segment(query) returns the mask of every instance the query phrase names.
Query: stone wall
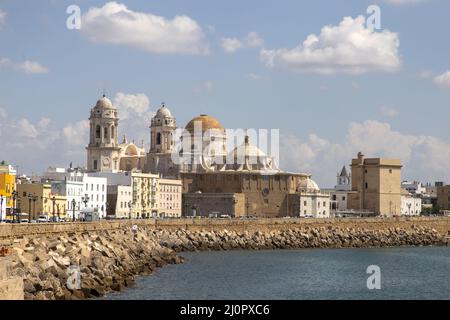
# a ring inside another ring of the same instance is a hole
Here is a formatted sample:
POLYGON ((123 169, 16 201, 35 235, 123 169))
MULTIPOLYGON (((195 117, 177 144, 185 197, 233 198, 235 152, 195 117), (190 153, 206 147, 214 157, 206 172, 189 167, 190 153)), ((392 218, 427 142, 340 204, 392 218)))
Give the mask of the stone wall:
POLYGON ((50 234, 118 230, 130 227, 135 224, 139 226, 145 226, 170 230, 183 229, 194 231, 228 230, 233 231, 268 231, 285 230, 304 227, 317 228, 325 227, 348 228, 361 228, 369 230, 385 230, 391 228, 409 229, 414 225, 418 225, 436 230, 442 235, 447 235, 450 230, 450 217, 438 217, 434 218, 420 217, 411 217, 407 218, 394 218, 386 219, 378 218, 356 219, 262 219, 252 220, 230 219, 198 219, 150 220, 135 220, 105 221, 86 223, 44 224, 0 224, 0 244, 7 243, 11 239, 24 236, 43 235, 50 234))

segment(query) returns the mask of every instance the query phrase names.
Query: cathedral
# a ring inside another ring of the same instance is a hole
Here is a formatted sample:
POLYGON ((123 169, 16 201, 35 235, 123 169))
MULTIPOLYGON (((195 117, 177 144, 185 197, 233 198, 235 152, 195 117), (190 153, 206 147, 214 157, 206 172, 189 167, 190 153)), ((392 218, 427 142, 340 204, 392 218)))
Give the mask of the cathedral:
POLYGON ((311 175, 302 173, 292 173, 281 171, 273 158, 251 143, 250 139, 246 134, 243 143, 228 151, 227 131, 218 120, 211 116, 203 114, 195 117, 181 130, 177 126, 176 119, 164 103, 157 111, 150 122, 150 145, 148 151, 129 142, 125 137, 120 145, 118 135, 119 119, 118 110, 107 97, 103 96, 91 110, 90 121, 90 140, 87 149, 87 171, 92 172, 109 172, 138 171, 157 174, 167 179, 182 179, 183 205, 183 216, 198 216, 225 215, 234 217, 251 216, 265 217, 304 216, 311 206, 322 205, 317 215, 328 216, 329 201, 326 201, 327 195, 321 193, 315 182, 310 179, 311 175))
POLYGON ((122 143, 119 143, 118 131, 119 125, 119 118, 117 109, 108 98, 104 95, 91 110, 90 119, 90 140, 87 150, 87 172, 116 172, 136 170, 144 172, 157 173, 166 178, 180 178, 183 173, 239 172, 246 171, 266 173, 275 173, 280 171, 272 158, 251 143, 247 135, 243 144, 234 148, 229 154, 227 150, 227 139, 226 130, 217 119, 208 115, 201 115, 193 118, 183 130, 177 132, 177 123, 170 110, 163 104, 157 111, 150 124, 150 147, 147 154, 143 145, 139 147, 129 141, 124 137, 122 143))

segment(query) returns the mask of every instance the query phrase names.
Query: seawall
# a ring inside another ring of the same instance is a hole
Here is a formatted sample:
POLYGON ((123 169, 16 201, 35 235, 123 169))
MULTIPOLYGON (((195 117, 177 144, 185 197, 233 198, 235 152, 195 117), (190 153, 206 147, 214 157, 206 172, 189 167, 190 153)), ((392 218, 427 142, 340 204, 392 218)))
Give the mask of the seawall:
POLYGON ((296 228, 319 228, 323 227, 352 228, 363 228, 369 230, 382 230, 393 228, 409 229, 414 225, 418 225, 434 229, 443 235, 447 235, 450 230, 450 217, 412 217, 408 218, 394 218, 384 219, 378 218, 356 219, 261 219, 251 220, 229 219, 220 220, 200 219, 148 220, 133 220, 105 221, 86 223, 44 224, 0 224, 0 244, 7 243, 12 239, 25 236, 28 237, 69 233, 121 230, 129 228, 133 225, 158 229, 172 230, 183 229, 191 231, 214 231, 225 230, 240 232, 247 231, 252 232, 259 231, 264 232, 278 230, 286 230, 296 228))
POLYGON ((3 286, 3 294, 8 297, 15 297, 23 284, 23 298, 40 300, 53 299, 82 299, 98 297, 110 291, 120 291, 122 288, 132 286, 136 275, 147 275, 167 264, 182 263, 183 259, 176 252, 214 250, 251 250, 274 249, 325 248, 360 248, 375 247, 447 245, 447 237, 450 226, 450 218, 403 218, 401 219, 356 219, 334 220, 269 219, 261 220, 165 220, 105 221, 93 223, 26 225, 0 225, 0 245, 8 246, 13 253, 9 258, 10 277, 15 279, 14 285, 3 286))

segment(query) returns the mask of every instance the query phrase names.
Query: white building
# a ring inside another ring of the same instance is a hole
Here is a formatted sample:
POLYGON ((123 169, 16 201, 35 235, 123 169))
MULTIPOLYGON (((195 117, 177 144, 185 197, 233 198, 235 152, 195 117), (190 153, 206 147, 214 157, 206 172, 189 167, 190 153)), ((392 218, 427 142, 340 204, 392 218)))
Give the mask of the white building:
POLYGON ((80 215, 80 211, 83 206, 82 199, 85 193, 84 192, 83 176, 74 176, 68 175, 61 181, 51 181, 52 193, 67 197, 67 219, 71 220, 75 219, 79 219, 80 215))
POLYGON ((0 194, 0 222, 2 222, 6 220, 6 216, 7 198, 5 196, 1 196, 0 194))
POLYGON ((106 218, 107 204, 107 178, 97 177, 93 177, 89 175, 85 174, 83 177, 83 181, 84 189, 83 187, 84 197, 83 201, 86 201, 83 207, 92 208, 95 210, 97 210, 100 218, 106 218))
POLYGON ((301 181, 298 187, 298 194, 300 198, 299 216, 302 217, 325 218, 330 218, 330 195, 321 191, 318 186, 314 181, 310 179, 305 180, 301 181))
POLYGON ((347 171, 346 166, 343 166, 343 167, 340 174, 337 175, 337 183, 334 189, 338 191, 351 191, 351 176, 347 171))
POLYGON ((401 215, 406 216, 418 216, 421 214, 422 210, 422 200, 419 196, 409 193, 406 189, 402 189, 401 200, 401 215))
POLYGON ((128 185, 129 186, 119 185, 107 185, 107 198, 108 206, 107 215, 109 218, 122 219, 130 218, 132 214, 132 187, 128 185))
POLYGON ((323 190, 330 193, 331 201, 331 210, 334 215, 339 214, 339 212, 346 212, 348 208, 347 203, 348 195, 351 191, 351 176, 348 172, 346 167, 344 165, 340 173, 341 174, 337 174, 337 183, 334 188, 335 189, 331 189, 323 190))
POLYGON ((75 210, 75 215, 77 219, 80 217, 80 213, 86 208, 90 208, 98 211, 100 218, 106 218, 107 200, 107 179, 102 177, 96 177, 86 173, 80 169, 68 168, 70 169, 50 167, 42 176, 40 180, 46 180, 52 183, 52 188, 58 189, 58 194, 67 196, 68 200, 68 210, 67 214, 73 219, 73 207, 72 202, 74 199, 76 203, 75 210))

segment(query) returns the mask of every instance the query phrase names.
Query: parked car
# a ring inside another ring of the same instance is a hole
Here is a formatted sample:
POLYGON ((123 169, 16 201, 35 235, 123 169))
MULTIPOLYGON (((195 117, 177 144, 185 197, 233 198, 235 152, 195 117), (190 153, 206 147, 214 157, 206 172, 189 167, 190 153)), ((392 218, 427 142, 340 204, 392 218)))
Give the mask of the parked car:
POLYGON ((45 216, 40 216, 37 221, 39 222, 37 223, 46 223, 48 222, 48 218, 45 216))
POLYGON ((29 223, 29 220, 27 219, 22 219, 21 218, 20 223, 29 223))

